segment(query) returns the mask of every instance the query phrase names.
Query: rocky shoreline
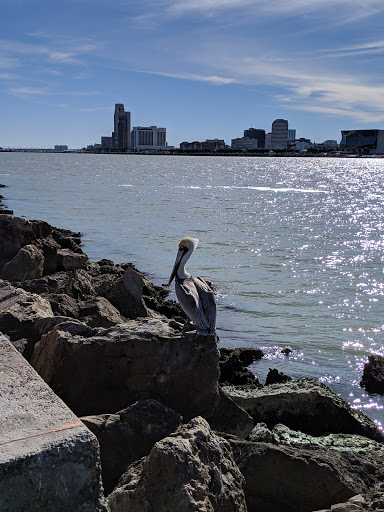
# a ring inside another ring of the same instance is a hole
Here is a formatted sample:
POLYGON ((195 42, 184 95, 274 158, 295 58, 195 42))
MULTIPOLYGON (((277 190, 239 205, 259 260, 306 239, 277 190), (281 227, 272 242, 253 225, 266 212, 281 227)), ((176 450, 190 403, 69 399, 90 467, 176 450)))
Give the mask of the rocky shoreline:
MULTIPOLYGON (((53 390, 98 438, 104 490, 110 512, 187 512, 191 511, 244 512, 326 512, 373 511, 384 510, 384 437, 373 422, 316 380, 303 378, 296 381, 272 369, 263 386, 246 367, 264 355, 260 349, 218 349, 218 335, 202 336, 193 331, 183 332, 185 316, 177 303, 168 299, 168 290, 156 286, 131 264, 118 265, 108 259, 93 263, 81 249, 81 234, 55 228, 44 221, 27 219, 4 213, 0 216, 0 330, 23 355, 53 390)), ((380 360, 372 359, 377 375, 376 382, 380 381, 380 360)))

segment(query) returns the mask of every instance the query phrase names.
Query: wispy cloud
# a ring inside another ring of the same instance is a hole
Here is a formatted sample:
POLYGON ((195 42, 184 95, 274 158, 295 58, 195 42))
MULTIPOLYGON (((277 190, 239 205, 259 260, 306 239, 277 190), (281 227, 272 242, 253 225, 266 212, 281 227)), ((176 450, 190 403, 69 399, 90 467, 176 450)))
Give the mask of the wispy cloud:
POLYGON ((176 15, 183 15, 194 11, 212 14, 230 10, 240 12, 245 10, 249 12, 256 10, 260 13, 270 14, 287 15, 295 14, 300 16, 315 12, 319 12, 324 16, 329 17, 330 16, 335 17, 342 16, 351 20, 358 13, 360 17, 365 17, 384 12, 384 7, 381 0, 365 0, 363 4, 360 0, 291 0, 288 2, 285 0, 275 0, 272 2, 269 0, 172 0, 167 3, 167 11, 176 15), (345 8, 342 12, 340 8, 345 8))
POLYGON ((12 57, 1 55, 0 53, 0 68, 13 68, 18 66, 19 65, 19 61, 15 58, 10 58, 12 57))
POLYGON ((17 79, 17 75, 12 73, 0 73, 0 80, 13 80, 17 79))
MULTIPOLYGON (((32 57, 45 58, 47 62, 57 64, 71 64, 82 65, 86 63, 81 59, 90 53, 94 52, 99 49, 101 45, 95 42, 85 41, 76 41, 66 38, 62 38, 44 35, 44 44, 29 43, 0 39, 0 51, 6 56, 0 59, 0 64, 6 65, 19 64, 22 57, 32 57)), ((41 34, 39 37, 43 37, 41 34)))
POLYGON ((173 73, 150 71, 143 71, 143 73, 170 77, 185 80, 197 81, 210 83, 214 85, 226 85, 237 82, 237 80, 233 78, 227 78, 215 75, 211 75, 207 76, 189 73, 173 73))
POLYGON ((22 87, 18 87, 16 88, 10 88, 8 92, 12 95, 20 97, 37 96, 89 96, 98 95, 102 93, 99 91, 63 91, 59 90, 55 91, 44 88, 22 87))
POLYGON ((359 44, 354 44, 333 48, 326 48, 311 52, 311 55, 317 55, 324 58, 354 57, 358 56, 369 55, 375 55, 384 54, 384 40, 377 40, 379 41, 366 42, 359 44))
POLYGON ((20 87, 18 88, 12 88, 8 91, 13 95, 18 96, 26 96, 45 95, 49 94, 45 89, 41 89, 28 87, 20 87))

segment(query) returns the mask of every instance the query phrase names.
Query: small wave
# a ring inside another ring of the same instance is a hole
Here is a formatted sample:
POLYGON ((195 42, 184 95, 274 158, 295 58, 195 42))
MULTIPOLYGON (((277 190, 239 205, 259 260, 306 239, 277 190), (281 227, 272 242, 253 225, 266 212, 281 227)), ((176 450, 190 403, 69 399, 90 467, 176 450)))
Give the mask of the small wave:
POLYGON ((132 187, 135 185, 129 184, 120 184, 117 186, 122 187, 132 187))
POLYGON ((310 193, 327 193, 327 191, 325 190, 311 189, 293 188, 285 187, 278 188, 274 187, 256 186, 238 186, 233 188, 241 189, 245 189, 263 191, 284 192, 310 193))

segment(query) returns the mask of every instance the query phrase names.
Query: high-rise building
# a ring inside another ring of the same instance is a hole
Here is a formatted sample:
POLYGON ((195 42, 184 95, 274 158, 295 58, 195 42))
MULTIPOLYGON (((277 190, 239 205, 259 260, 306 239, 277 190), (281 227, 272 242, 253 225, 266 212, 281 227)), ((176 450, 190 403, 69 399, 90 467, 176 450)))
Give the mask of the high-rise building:
POLYGON ((124 104, 115 104, 114 121, 114 131, 112 135, 113 142, 113 146, 118 149, 122 150, 126 150, 131 148, 131 125, 130 112, 126 112, 124 109, 124 104))
POLYGON ((252 139, 256 139, 257 141, 257 148, 265 148, 265 130, 252 128, 248 128, 250 129, 244 130, 244 137, 247 138, 252 139))
POLYGON ((276 119, 272 124, 272 130, 271 141, 272 149, 283 149, 287 148, 288 140, 288 121, 283 119, 276 119))
POLYGON ((296 129, 288 129, 288 141, 290 142, 294 142, 296 139, 296 129))
POLYGON ((162 149, 167 148, 166 135, 166 128, 161 128, 156 126, 144 127, 138 126, 140 127, 133 127, 132 132, 132 147, 136 149, 162 149))

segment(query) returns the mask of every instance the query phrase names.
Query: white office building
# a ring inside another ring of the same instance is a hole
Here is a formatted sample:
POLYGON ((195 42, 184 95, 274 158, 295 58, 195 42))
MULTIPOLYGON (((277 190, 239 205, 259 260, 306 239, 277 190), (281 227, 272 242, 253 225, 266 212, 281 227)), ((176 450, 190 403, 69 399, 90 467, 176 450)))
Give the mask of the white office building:
POLYGON ((139 126, 137 127, 133 127, 132 132, 132 148, 139 150, 155 150, 170 149, 167 144, 166 139, 166 128, 162 128, 155 126, 143 127, 139 126))

